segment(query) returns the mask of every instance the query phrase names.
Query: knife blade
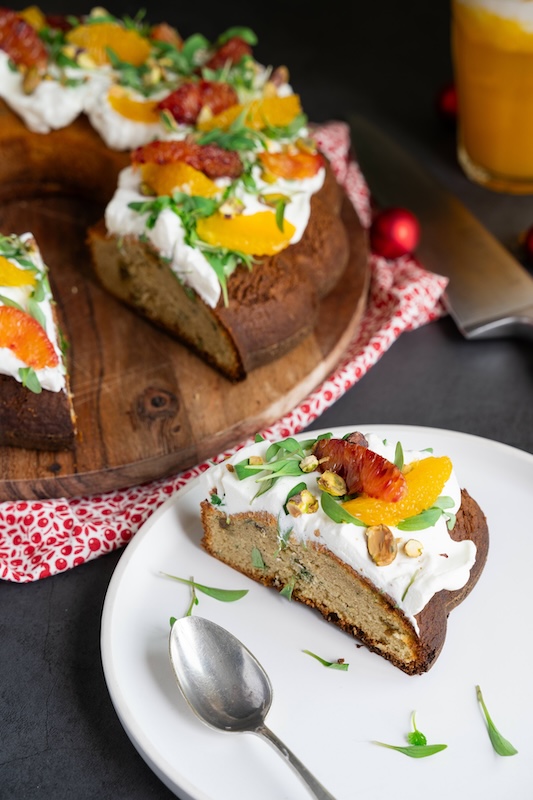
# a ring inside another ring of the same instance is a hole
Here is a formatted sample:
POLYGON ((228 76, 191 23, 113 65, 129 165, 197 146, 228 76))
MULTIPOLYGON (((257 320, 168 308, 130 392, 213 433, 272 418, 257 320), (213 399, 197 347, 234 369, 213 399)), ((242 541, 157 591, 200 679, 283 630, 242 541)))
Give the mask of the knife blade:
POLYGON ((421 227, 421 238, 416 254, 424 267, 449 279, 443 300, 459 329, 466 338, 496 338, 508 336, 533 336, 533 278, 527 271, 454 195, 445 189, 417 163, 415 159, 371 122, 356 114, 349 118, 353 150, 375 202, 382 207, 405 207, 418 217, 421 227))

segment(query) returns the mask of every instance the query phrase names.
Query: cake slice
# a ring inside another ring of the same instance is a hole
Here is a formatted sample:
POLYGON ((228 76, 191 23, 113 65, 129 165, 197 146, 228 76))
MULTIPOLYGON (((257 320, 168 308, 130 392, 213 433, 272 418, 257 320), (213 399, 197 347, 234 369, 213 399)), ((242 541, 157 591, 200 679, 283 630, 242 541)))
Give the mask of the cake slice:
POLYGON ((72 403, 64 354, 64 344, 57 322, 56 309, 48 278, 48 271, 34 238, 29 232, 20 236, 0 234, 0 444, 42 450, 56 450, 69 448, 73 443, 75 435, 75 415, 72 403))
POLYGON ((293 437, 276 443, 258 442, 208 470, 201 479, 205 497, 200 507, 203 531, 202 546, 215 557, 257 581, 282 591, 284 595, 308 605, 409 675, 424 673, 433 665, 445 642, 448 615, 469 593, 480 576, 488 553, 488 529, 484 514, 465 489, 460 489, 450 458, 423 452, 404 452, 401 443, 381 441, 376 435, 351 434, 344 439, 325 437, 298 442, 293 437))

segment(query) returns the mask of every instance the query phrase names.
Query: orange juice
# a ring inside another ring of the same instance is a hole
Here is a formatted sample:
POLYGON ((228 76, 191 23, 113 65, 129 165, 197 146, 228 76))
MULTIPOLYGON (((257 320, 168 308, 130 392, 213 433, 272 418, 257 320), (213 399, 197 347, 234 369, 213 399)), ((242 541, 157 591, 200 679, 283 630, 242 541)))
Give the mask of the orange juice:
POLYGON ((513 193, 533 193, 533 0, 453 0, 452 43, 456 85, 458 96, 458 159, 468 177, 492 189, 513 193))

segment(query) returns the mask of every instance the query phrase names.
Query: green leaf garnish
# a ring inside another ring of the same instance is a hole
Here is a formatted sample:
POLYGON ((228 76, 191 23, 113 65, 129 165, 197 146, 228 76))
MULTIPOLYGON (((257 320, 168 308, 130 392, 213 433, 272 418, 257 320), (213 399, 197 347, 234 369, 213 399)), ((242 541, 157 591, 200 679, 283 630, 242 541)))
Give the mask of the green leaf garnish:
POLYGON ((433 755, 447 748, 447 744, 425 745, 416 745, 398 746, 392 745, 378 741, 374 741, 373 743, 385 748, 391 749, 413 758, 421 758, 433 755))
POLYGON ((402 470, 404 465, 404 456, 402 444, 398 441, 396 446, 395 453, 394 463, 399 470, 402 470))
POLYGON ((430 508, 415 516, 407 518, 398 524, 398 529, 406 531, 412 531, 421 530, 433 526, 443 514, 446 518, 448 529, 453 528, 456 518, 454 514, 445 510, 454 506, 454 500, 447 496, 440 496, 430 508))
POLYGON ((477 698, 481 706, 487 725, 488 734, 493 747, 496 753, 501 756, 511 756, 518 753, 517 749, 506 739, 502 736, 495 726, 486 707, 482 693, 479 685, 477 685, 476 690, 477 698))
POLYGON ((289 581, 285 585, 279 593, 290 601, 292 599, 292 595, 296 581, 295 576, 292 576, 289 581))
POLYGON ((411 720, 413 730, 405 736, 409 744, 402 746, 392 745, 378 741, 374 741, 373 743, 385 748, 391 749, 413 758, 420 758, 430 756, 439 752, 447 748, 447 744, 442 744, 428 745, 425 735, 416 728, 415 712, 412 713, 411 720))
POLYGON ((309 655, 318 661, 324 666, 326 667, 343 671, 348 671, 349 664, 345 662, 341 659, 337 661, 331 662, 326 660, 309 650, 305 649, 304 648, 303 652, 309 655))
POLYGON ((253 547, 251 555, 252 565, 254 568, 264 570, 266 567, 262 555, 260 551, 257 547, 253 547))
POLYGON ((36 394, 40 394, 42 391, 42 387, 35 371, 32 367, 23 367, 17 370, 23 386, 24 386, 29 390, 36 394))
POLYGON ((367 527, 364 523, 345 509, 330 495, 326 492, 321 492, 321 507, 325 514, 336 523, 348 523, 363 527, 367 527))
POLYGON ((215 493, 217 492, 212 492, 210 495, 210 501, 212 505, 214 505, 219 506, 223 504, 223 500, 215 493))
POLYGON ((217 600, 224 602, 233 602, 238 600, 245 596, 248 592, 248 590, 229 590, 205 586, 194 581, 174 576, 164 572, 161 573, 161 574, 175 581, 191 586, 197 591, 201 592, 217 600))
POLYGON ((442 510, 436 507, 432 507, 415 516, 407 518, 398 524, 398 529, 406 531, 415 531, 424 529, 432 526, 435 524, 442 514, 442 510))

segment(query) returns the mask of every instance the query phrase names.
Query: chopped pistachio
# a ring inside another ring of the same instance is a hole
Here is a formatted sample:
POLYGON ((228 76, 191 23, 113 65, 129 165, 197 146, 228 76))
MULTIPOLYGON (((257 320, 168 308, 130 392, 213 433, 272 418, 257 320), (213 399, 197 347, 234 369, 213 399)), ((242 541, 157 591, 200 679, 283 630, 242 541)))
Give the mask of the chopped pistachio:
POLYGON ((409 539, 404 545, 404 550, 405 554, 411 558, 415 558, 421 555, 423 551, 423 546, 421 542, 415 539, 409 539))
POLYGON ((239 199, 235 197, 231 197, 226 200, 221 204, 219 208, 219 212, 225 217, 230 219, 241 214, 244 209, 244 203, 239 199))
POLYGON ((341 476, 334 472, 327 470, 322 473, 322 474, 317 480, 318 485, 322 491, 324 491, 333 496, 341 497, 347 493, 347 487, 345 481, 341 476))
POLYGON ((300 461, 299 466, 303 473, 309 473, 317 469, 318 465, 318 459, 312 454, 305 457, 300 461))
POLYGON ((395 560, 397 553, 397 542, 388 526, 382 524, 366 528, 367 545, 368 551, 371 558, 377 566, 386 566, 390 564, 395 560))
POLYGON ((316 512, 319 506, 317 498, 308 490, 306 489, 295 495, 288 501, 286 506, 289 514, 294 517, 302 516, 300 514, 311 514, 316 512))

